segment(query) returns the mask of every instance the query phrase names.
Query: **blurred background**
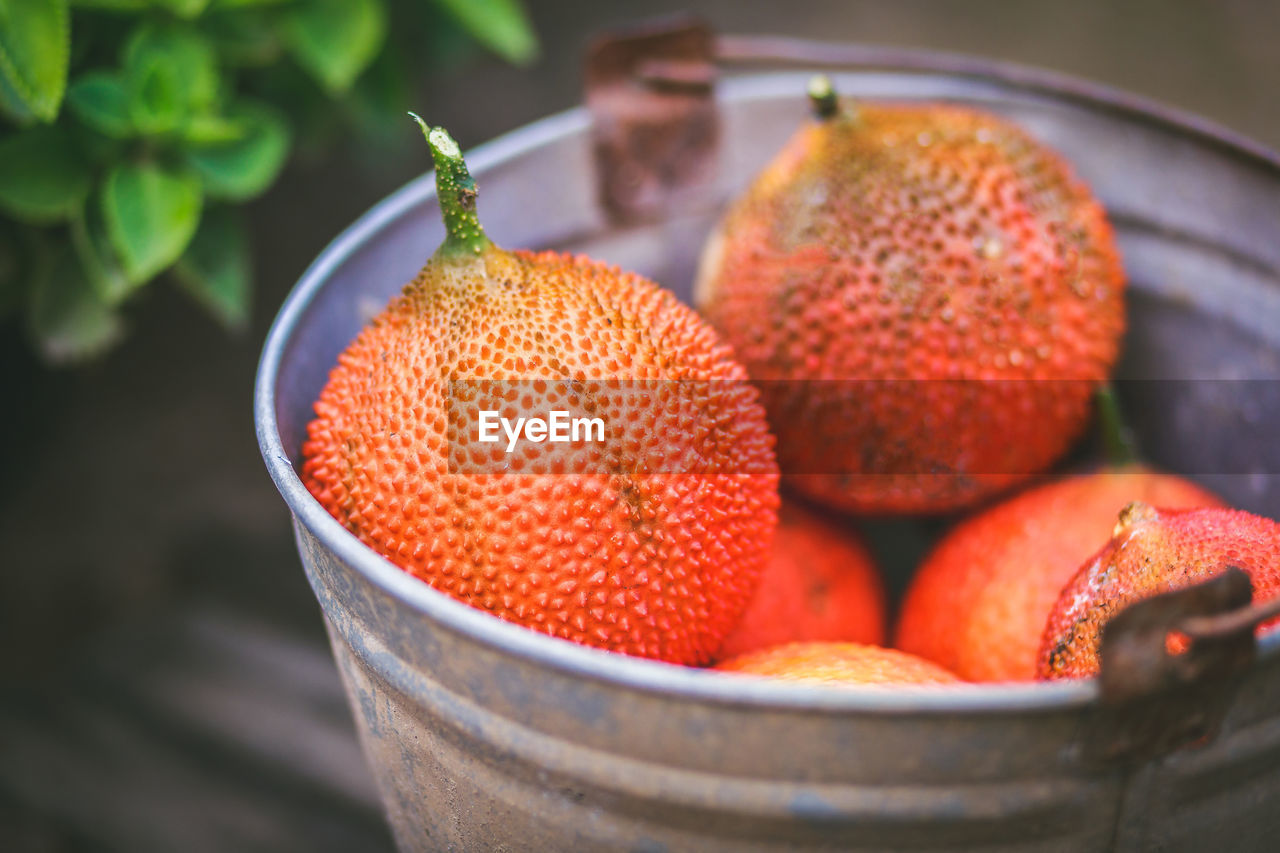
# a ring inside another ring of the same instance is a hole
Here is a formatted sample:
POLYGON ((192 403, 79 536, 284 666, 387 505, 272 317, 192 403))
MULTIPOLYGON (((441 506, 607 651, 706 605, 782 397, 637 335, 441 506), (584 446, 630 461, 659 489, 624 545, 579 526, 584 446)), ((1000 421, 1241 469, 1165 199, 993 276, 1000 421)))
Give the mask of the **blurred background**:
MULTIPOLYGON (((325 244, 377 200, 428 168, 426 150, 402 111, 414 108, 469 147, 580 102, 582 53, 592 32, 680 9, 706 17, 718 32, 767 33, 944 50, 1033 64, 1101 81, 1205 116, 1272 147, 1280 146, 1276 83, 1280 78, 1280 4, 1261 1, 1084 0, 839 2, 732 0, 674 3, 525 0, 522 19, 507 2, 386 0, 366 57, 354 57, 347 79, 334 79, 324 59, 325 27, 345 14, 342 1, 296 0, 314 19, 294 24, 279 81, 244 72, 233 81, 276 107, 294 142, 278 176, 254 193, 229 191, 222 206, 243 224, 253 285, 226 302, 226 293, 158 278, 120 300, 94 353, 66 364, 66 339, 19 305, 5 315, 0 343, 0 536, 4 562, 0 601, 0 847, 10 850, 377 850, 390 846, 353 734, 316 606, 295 554, 287 512, 259 458, 250 409, 254 370, 265 332, 289 289, 325 244), (312 33, 312 63, 297 38, 312 33)), ((72 3, 72 89, 79 122, 103 121, 74 75, 84 56, 117 56, 129 25, 110 13, 72 3)), ((58 230, 39 237, 55 268, 65 250, 58 230)), ((23 124, 0 120, 0 146, 23 124)), ((5 276, 5 236, 0 230, 0 281, 5 276)))

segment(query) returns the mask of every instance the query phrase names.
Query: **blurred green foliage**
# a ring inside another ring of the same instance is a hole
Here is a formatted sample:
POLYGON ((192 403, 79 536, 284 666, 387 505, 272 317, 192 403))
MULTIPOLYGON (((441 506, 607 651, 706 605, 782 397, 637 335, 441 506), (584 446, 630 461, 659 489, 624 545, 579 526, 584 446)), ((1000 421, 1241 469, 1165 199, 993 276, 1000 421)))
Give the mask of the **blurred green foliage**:
POLYGON ((140 289, 161 278, 170 279, 231 329, 246 324, 251 284, 248 237, 238 205, 269 189, 300 139, 312 142, 351 129, 376 139, 410 107, 410 85, 431 63, 449 61, 472 40, 512 62, 530 61, 538 48, 519 0, 0 0, 0 319, 21 317, 41 353, 52 362, 77 361, 101 352, 122 336, 121 306, 140 289))

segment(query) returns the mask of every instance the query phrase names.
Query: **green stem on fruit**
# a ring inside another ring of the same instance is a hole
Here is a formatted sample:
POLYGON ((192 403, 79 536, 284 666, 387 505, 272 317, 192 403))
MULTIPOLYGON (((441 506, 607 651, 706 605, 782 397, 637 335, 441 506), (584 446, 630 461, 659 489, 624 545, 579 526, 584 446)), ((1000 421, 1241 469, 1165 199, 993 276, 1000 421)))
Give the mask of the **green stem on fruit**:
POLYGON ((815 117, 821 120, 828 120, 834 117, 838 111, 838 97, 831 80, 826 74, 817 74, 810 79, 807 90, 815 117))
POLYGON ((431 150, 436 169, 436 183, 437 195, 446 229, 446 238, 437 251, 437 256, 454 257, 479 254, 492 245, 479 222, 476 212, 476 184, 469 172, 459 146, 443 127, 430 128, 417 114, 410 112, 410 116, 419 124, 431 150))
POLYGON ((1095 397, 1100 432, 1107 461, 1111 467, 1120 468, 1134 464, 1137 460, 1137 454, 1134 444, 1132 432, 1123 420, 1112 384, 1108 382, 1101 385, 1096 392, 1095 397))

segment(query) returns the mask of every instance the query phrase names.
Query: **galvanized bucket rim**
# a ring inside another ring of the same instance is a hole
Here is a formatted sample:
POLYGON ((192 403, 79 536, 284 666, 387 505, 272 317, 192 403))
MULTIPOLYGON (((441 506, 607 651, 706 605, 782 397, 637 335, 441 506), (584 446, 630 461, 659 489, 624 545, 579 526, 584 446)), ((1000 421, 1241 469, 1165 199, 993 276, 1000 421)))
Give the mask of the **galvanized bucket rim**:
MULTIPOLYGON (((382 200, 334 239, 314 261, 291 290, 267 334, 256 377, 254 401, 256 433, 267 468, 295 518, 342 561, 387 594, 428 618, 481 644, 561 672, 617 686, 725 705, 902 714, 1011 713, 1035 709, 1058 711, 1091 703, 1098 695, 1096 679, 1047 682, 885 687, 837 687, 797 685, 664 663, 586 647, 515 625, 450 597, 405 572, 357 540, 311 496, 293 468, 276 423, 275 388, 284 355, 294 331, 320 289, 348 255, 384 227, 434 195, 434 173, 428 171, 382 200)), ((1079 78, 1017 65, 926 51, 842 44, 846 70, 942 73, 979 77, 1011 88, 1043 93, 1134 116, 1152 124, 1164 125, 1250 158, 1280 173, 1280 154, 1209 121, 1079 78), (852 57, 865 50, 864 63, 852 57)), ((577 107, 510 131, 467 153, 473 171, 479 175, 532 149, 588 130, 591 122, 584 108, 577 107)), ((792 78, 804 72, 779 71, 731 76, 722 82, 721 98, 733 100, 762 95, 760 88, 747 93, 743 81, 758 83, 764 78, 792 78)), ((1259 640, 1259 656, 1271 656, 1280 646, 1280 631, 1272 631, 1259 640)))

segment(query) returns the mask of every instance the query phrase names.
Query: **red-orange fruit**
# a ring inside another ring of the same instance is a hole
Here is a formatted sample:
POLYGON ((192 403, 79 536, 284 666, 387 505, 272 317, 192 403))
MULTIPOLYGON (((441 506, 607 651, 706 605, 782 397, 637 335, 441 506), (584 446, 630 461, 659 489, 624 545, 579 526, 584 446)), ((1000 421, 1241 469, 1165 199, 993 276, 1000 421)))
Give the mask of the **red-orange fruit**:
POLYGON ((812 642, 790 644, 759 650, 723 662, 715 666, 717 670, 770 677, 793 682, 848 686, 876 684, 933 684, 958 683, 961 679, 936 664, 900 651, 876 646, 851 643, 812 642))
POLYGON ((755 596, 737 628, 728 636, 718 656, 728 658, 771 646, 800 641, 844 641, 879 645, 884 642, 885 598, 880 576, 869 551, 847 523, 792 501, 784 500, 780 509, 771 558, 755 596))
POLYGON ((1241 511, 1225 509, 1157 509, 1142 503, 1133 503, 1122 510, 1110 541, 1078 571, 1062 591, 1053 608, 1043 634, 1037 668, 1038 677, 1048 679, 1089 677, 1097 674, 1100 637, 1103 625, 1127 606, 1141 599, 1204 581, 1233 566, 1249 574, 1255 602, 1280 595, 1280 523, 1241 511))
POLYGON ((777 471, 763 409, 728 347, 690 310, 653 282, 585 258, 555 253, 506 252, 489 242, 475 216, 475 188, 455 143, 438 127, 429 132, 448 237, 415 278, 341 355, 317 403, 304 448, 303 480, 316 499, 358 538, 402 569, 460 600, 531 629, 604 649, 685 664, 707 663, 744 612, 767 561, 777 514, 777 471), (509 453, 505 441, 483 443, 477 418, 487 400, 505 417, 556 409, 590 412, 604 420, 604 438, 558 446, 529 437, 509 453))
POLYGON ((1087 421, 1091 396, 1114 366, 1124 326, 1124 271, 1102 207, 1061 156, 1006 120, 957 106, 834 102, 832 113, 805 124, 727 212, 704 250, 694 299, 759 384, 778 443, 779 466, 795 487, 835 508, 882 513, 918 513, 960 509, 1046 468, 1065 451, 1087 421))
POLYGON ((1040 644, 1048 616, 1062 589, 1096 548, 1109 537, 1119 510, 1134 500, 1177 508, 1224 506, 1216 496, 1184 478, 1135 466, 1067 477, 1027 490, 961 522, 944 536, 919 568, 905 596, 896 631, 895 646, 934 661, 970 681, 1034 681, 1040 644))

